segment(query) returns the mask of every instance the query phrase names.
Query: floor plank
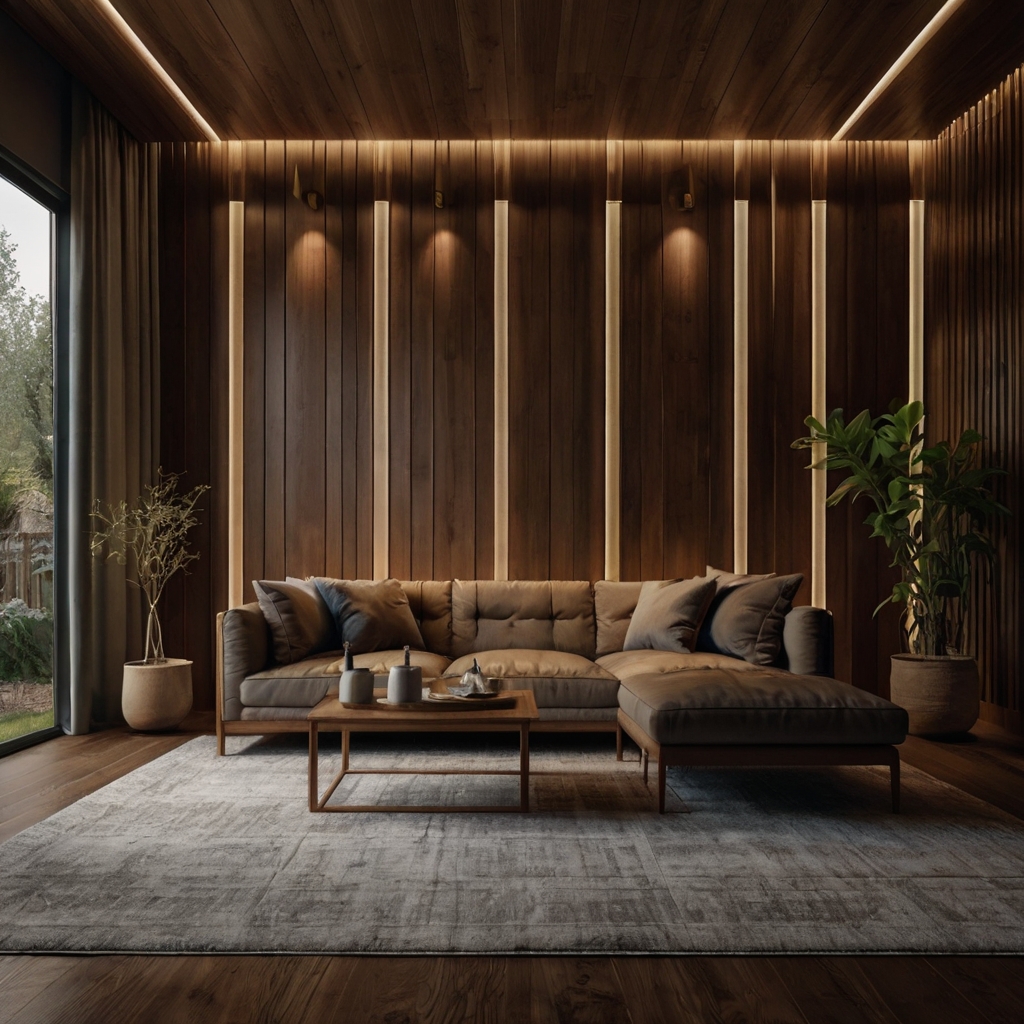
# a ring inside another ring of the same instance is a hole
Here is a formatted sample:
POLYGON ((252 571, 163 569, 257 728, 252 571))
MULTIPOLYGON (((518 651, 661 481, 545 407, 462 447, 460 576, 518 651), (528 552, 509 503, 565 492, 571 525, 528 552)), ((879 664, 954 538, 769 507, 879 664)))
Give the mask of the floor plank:
POLYGON ((925 957, 854 957, 851 961, 861 968, 873 989, 901 1024, 991 1024, 991 1019, 983 1009, 972 1004, 937 972, 925 957))
POLYGON ((1024 960, 1019 958, 957 957, 936 957, 927 959, 933 970, 990 1020, 994 1024, 1018 1024, 1024 1020, 1024 960))
POLYGON ((858 964, 847 957, 775 957, 770 963, 809 1022, 827 1021, 831 1024, 899 1024, 899 1020, 878 994, 858 964))

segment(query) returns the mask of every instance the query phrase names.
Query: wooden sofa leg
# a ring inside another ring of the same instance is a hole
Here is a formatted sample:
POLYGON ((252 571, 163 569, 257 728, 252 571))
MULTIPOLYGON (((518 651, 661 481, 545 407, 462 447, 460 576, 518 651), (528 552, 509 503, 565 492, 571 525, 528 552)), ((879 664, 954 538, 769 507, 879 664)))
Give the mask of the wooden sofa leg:
POLYGON ((900 809, 900 761, 899 752, 893 748, 890 764, 890 774, 892 801, 892 809, 894 813, 899 813, 900 809))
POLYGON ((659 756, 658 765, 658 806, 659 814, 665 814, 666 782, 666 764, 663 756, 659 756))
POLYGON ((623 730, 620 724, 616 723, 616 757, 617 761, 623 761, 623 730))
POLYGON ((643 776, 643 781, 646 787, 648 783, 648 772, 649 756, 648 752, 645 748, 641 753, 641 757, 643 776))

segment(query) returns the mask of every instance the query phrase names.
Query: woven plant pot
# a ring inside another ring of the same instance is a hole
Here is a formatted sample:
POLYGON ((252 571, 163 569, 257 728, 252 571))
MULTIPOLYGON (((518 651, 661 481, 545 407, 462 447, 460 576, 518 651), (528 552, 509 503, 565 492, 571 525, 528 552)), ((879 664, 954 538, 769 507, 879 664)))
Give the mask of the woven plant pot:
POLYGON ((909 712, 909 733, 926 736, 965 733, 976 723, 979 714, 980 684, 977 663, 973 657, 961 655, 945 656, 898 654, 891 657, 891 701, 909 712))
POLYGON ((160 663, 130 662, 124 665, 122 697, 122 709, 125 720, 131 728, 141 731, 159 731, 172 729, 178 726, 191 709, 193 696, 192 692, 191 661, 182 659, 166 659, 160 663))

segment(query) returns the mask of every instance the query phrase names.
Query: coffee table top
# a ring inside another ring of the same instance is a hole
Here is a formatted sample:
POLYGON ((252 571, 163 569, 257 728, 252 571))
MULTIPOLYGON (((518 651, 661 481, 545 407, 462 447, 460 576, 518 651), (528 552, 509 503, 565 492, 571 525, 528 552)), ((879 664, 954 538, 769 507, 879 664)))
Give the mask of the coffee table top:
POLYGON ((467 726, 504 723, 511 725, 538 720, 539 716, 533 692, 529 690, 502 691, 501 698, 515 698, 515 707, 491 708, 486 700, 479 701, 479 707, 467 709, 449 710, 443 708, 398 706, 394 707, 383 706, 375 702, 378 696, 386 696, 386 690, 374 690, 375 703, 358 706, 344 706, 335 695, 326 697, 309 712, 308 721, 323 724, 388 727, 404 730, 421 728, 427 730, 457 723, 460 731, 467 726))

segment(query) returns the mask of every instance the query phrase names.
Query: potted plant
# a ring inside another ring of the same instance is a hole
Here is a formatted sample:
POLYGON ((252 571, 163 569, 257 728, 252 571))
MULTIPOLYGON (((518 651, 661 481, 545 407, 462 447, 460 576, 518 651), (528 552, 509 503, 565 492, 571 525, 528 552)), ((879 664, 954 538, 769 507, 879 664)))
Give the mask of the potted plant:
POLYGON ((125 719, 132 728, 145 731, 171 729, 182 721, 192 706, 191 660, 165 657, 158 605, 168 582, 179 570, 183 570, 200 555, 188 550, 187 534, 197 523, 196 504, 209 485, 199 485, 183 495, 178 492, 179 475, 165 473, 160 469, 157 484, 149 485, 133 505, 122 502, 103 511, 98 501, 91 514, 101 526, 94 532, 91 544, 94 555, 105 554, 128 568, 130 582, 143 592, 148 606, 144 660, 125 663, 123 677, 122 708, 125 719))
POLYGON ((993 497, 988 483, 1003 470, 977 465, 982 436, 975 430, 965 430, 954 445, 946 441, 925 448, 922 432, 923 403, 913 402, 873 419, 866 409, 847 424, 841 409, 833 411, 824 425, 810 416, 805 420, 811 435, 792 442, 795 449, 811 448, 816 457, 809 468, 849 473, 826 500, 829 506, 866 496, 876 506, 865 521, 874 536, 884 540, 902 577, 876 611, 891 602, 902 607, 903 652, 892 657, 891 698, 910 713, 910 732, 927 735, 965 732, 977 721, 980 694, 976 660, 967 653, 966 626, 970 604, 972 575, 977 558, 991 564, 994 552, 985 527, 992 516, 1008 515, 1008 510, 993 497))

